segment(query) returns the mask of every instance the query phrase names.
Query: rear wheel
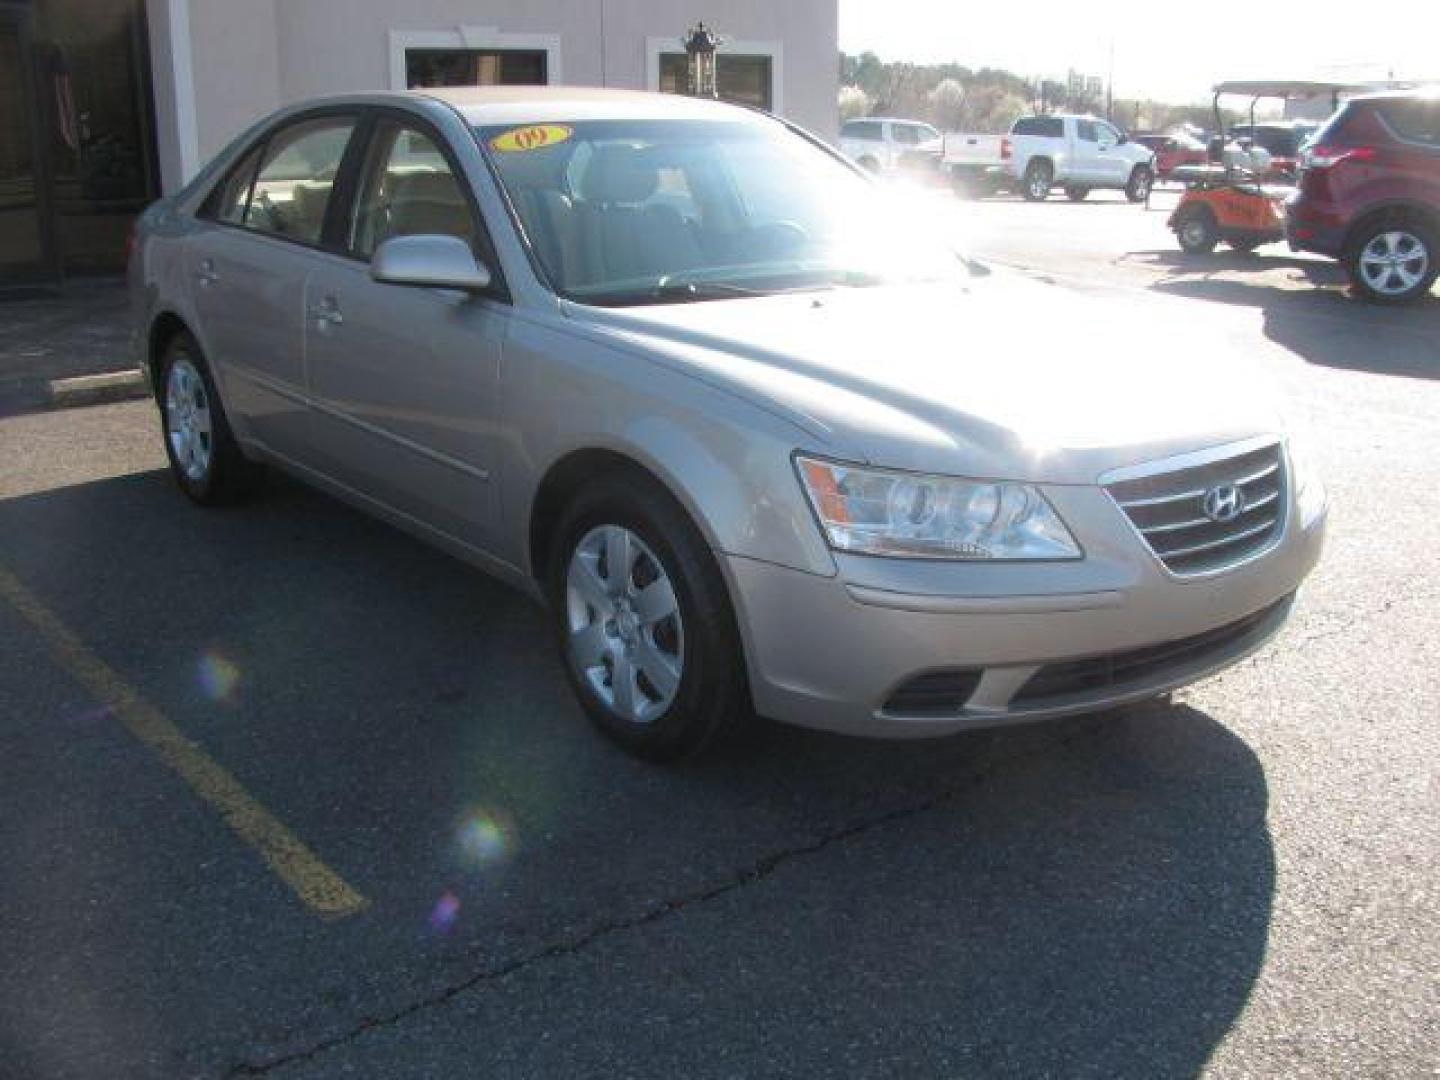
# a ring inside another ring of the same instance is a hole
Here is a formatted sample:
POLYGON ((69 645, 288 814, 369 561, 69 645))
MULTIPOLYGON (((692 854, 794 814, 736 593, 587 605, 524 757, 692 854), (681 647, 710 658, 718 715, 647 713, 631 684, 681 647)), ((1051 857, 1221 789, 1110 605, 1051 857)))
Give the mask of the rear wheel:
POLYGON ((1133 203, 1138 203, 1146 201, 1150 194, 1154 179, 1152 171, 1147 166, 1137 166, 1132 172, 1125 188, 1125 193, 1128 200, 1133 203))
POLYGON ((1022 196, 1028 201, 1036 202, 1043 201, 1048 197, 1053 181, 1053 168, 1048 161, 1033 161, 1026 167, 1022 187, 1022 196))
POLYGON ((636 755, 654 760, 676 760, 696 753, 720 732, 750 715, 741 644, 724 582, 709 548, 681 507, 659 484, 641 474, 610 473, 589 481, 571 502, 560 525, 548 569, 548 590, 558 643, 571 684, 593 722, 611 738, 636 755))
POLYGON ((1082 201, 1088 196, 1090 189, 1087 187, 1076 185, 1067 185, 1064 190, 1066 196, 1069 200, 1077 202, 1082 201))
POLYGON ((253 492, 263 475, 262 467, 245 459, 234 439, 206 362, 192 336, 180 332, 168 343, 159 369, 160 405, 166 452, 173 476, 187 496, 207 506, 232 502, 253 492))
POLYGON ((877 175, 880 171, 880 166, 878 160, 870 156, 866 156, 859 159, 857 163, 863 170, 873 175, 877 175))
POLYGON ((1434 231, 1426 224, 1407 218, 1384 218, 1361 228, 1348 247, 1345 262, 1352 286, 1363 297, 1376 303, 1401 303, 1413 300, 1428 292, 1440 270, 1440 248, 1434 231))
POLYGON ((1180 247, 1189 254, 1207 254, 1213 251, 1219 240, 1218 230, 1214 218, 1208 210, 1199 209, 1183 215, 1175 226, 1175 231, 1180 247))

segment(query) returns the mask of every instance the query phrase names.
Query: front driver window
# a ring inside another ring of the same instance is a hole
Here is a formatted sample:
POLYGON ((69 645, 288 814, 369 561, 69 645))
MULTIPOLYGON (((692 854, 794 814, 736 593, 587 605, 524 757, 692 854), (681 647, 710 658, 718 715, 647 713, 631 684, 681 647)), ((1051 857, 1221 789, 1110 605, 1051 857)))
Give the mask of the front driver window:
POLYGON ((350 248, 356 255, 369 259, 381 243, 394 237, 424 234, 452 235, 475 247, 477 233, 471 209, 446 157, 427 134, 396 121, 387 120, 379 124, 371 143, 350 230, 350 248))

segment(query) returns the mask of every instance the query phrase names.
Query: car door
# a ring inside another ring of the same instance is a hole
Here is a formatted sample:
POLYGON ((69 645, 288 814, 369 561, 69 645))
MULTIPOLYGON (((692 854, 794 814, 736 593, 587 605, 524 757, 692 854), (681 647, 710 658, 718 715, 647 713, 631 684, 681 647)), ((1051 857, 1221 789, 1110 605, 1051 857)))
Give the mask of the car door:
POLYGON ((303 458, 309 429, 304 364, 304 287, 321 245, 335 178, 359 119, 356 112, 313 115, 283 124, 257 142, 218 186, 199 214, 200 226, 187 242, 185 256, 199 335, 221 389, 229 415, 240 436, 286 458, 303 458))
POLYGON ((348 487, 469 546, 489 548, 496 534, 498 435, 497 401, 502 347, 511 315, 499 283, 489 295, 379 283, 371 279, 369 262, 376 248, 387 239, 404 235, 441 234, 464 238, 498 279, 498 269, 472 195, 443 137, 418 116, 385 110, 376 116, 357 167, 352 204, 343 218, 343 256, 327 258, 308 278, 305 293, 307 366, 314 409, 311 434, 318 469, 348 487))
POLYGON ((1111 125, 1103 121, 1095 121, 1094 126, 1097 134, 1096 149, 1096 161, 1097 173, 1105 183, 1122 187, 1128 179, 1131 167, 1128 156, 1120 149, 1121 145, 1119 131, 1111 125))
POLYGON ((1072 159, 1071 178, 1086 183, 1099 183, 1105 179, 1101 162, 1098 127, 1094 121, 1078 119, 1074 121, 1075 136, 1072 145, 1072 159))

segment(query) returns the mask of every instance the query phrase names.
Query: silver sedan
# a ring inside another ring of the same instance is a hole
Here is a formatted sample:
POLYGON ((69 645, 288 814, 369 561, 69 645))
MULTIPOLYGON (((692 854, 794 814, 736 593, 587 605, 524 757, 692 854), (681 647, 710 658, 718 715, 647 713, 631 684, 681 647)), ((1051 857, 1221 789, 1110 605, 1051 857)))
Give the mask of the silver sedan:
POLYGON ((251 495, 266 466, 283 468, 498 575, 547 604, 566 672, 597 725, 634 752, 661 759, 692 753, 751 711, 809 726, 877 736, 920 736, 1096 709, 1160 694, 1233 663, 1275 634, 1320 551, 1327 500, 1252 381, 1213 362, 1157 362, 1130 313, 986 270, 932 239, 932 230, 823 144, 771 116, 714 102, 612 91, 514 88, 327 99, 284 109, 240 136, 189 184, 142 216, 131 265, 137 361, 153 382, 175 479, 197 503, 213 504, 251 495))

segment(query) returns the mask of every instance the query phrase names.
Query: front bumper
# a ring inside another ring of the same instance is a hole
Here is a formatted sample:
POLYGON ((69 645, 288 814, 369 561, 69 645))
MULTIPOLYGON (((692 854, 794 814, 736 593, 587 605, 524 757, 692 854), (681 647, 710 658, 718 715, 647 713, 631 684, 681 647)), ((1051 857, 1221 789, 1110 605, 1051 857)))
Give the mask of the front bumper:
POLYGON ((765 716, 811 728, 878 737, 924 737, 1108 708, 1166 692, 1223 669, 1259 648, 1284 625, 1292 597, 1321 555, 1326 512, 1323 506, 1305 521, 1292 505, 1279 541, 1263 555, 1221 573, 1186 579, 1170 574, 1125 523, 1102 489, 1059 488, 1045 492, 1069 522, 1093 526, 1112 512, 1108 541, 1091 541, 1084 560, 1070 563, 963 565, 838 555, 839 575, 823 577, 740 557, 726 557, 726 568, 737 603, 756 709, 765 716), (958 671, 972 676, 955 707, 911 708, 897 691, 958 671), (1120 672, 1110 680, 1072 677, 1096 666, 1120 672), (1026 693, 1026 684, 1054 687, 1056 693, 1026 693), (1165 642, 1188 647, 1160 650, 1165 642))

